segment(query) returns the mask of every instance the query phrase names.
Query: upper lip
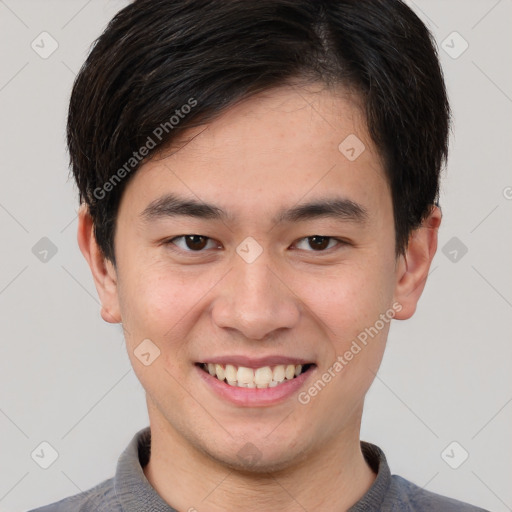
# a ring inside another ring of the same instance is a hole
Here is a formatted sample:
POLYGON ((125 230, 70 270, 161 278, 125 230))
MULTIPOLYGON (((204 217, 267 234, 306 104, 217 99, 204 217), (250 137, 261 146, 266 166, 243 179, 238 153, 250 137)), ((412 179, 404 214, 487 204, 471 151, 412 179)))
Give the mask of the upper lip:
POLYGON ((255 358, 242 355, 226 355, 224 356, 218 356, 204 359, 199 362, 204 363, 220 364, 224 365, 228 364, 239 367, 241 366, 249 368, 259 368, 267 366, 286 365, 291 365, 289 364, 298 365, 313 364, 312 361, 296 357, 292 357, 283 355, 273 355, 255 358))

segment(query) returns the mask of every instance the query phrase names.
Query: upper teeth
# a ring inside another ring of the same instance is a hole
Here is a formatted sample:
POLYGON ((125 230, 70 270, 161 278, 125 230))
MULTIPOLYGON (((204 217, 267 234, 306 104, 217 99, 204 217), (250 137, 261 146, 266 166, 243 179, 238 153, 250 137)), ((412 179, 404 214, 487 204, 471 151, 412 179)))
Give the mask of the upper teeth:
POLYGON ((225 365, 209 363, 202 366, 213 376, 216 376, 220 381, 226 381, 229 385, 233 386, 255 388, 261 388, 274 387, 286 380, 290 380, 299 375, 302 371, 302 365, 278 365, 272 368, 267 366, 254 369, 242 366, 238 367, 229 364, 225 365))

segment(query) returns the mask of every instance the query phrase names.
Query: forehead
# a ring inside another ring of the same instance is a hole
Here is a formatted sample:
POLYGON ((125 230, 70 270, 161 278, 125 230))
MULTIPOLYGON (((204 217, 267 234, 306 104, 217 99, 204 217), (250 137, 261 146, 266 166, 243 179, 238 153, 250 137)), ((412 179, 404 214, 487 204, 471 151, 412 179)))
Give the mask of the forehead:
MULTIPOLYGON (((313 84, 307 86, 289 85, 264 91, 227 108, 210 123, 189 130, 166 150, 163 155, 181 152, 183 158, 227 159, 233 156, 242 157, 246 154, 253 156, 268 157, 295 154, 303 156, 309 150, 330 146, 337 150, 342 139, 349 135, 357 135, 371 145, 367 132, 365 121, 358 96, 342 88, 328 89, 324 84, 313 84)), ((319 155, 310 154, 312 158, 319 155)))
POLYGON ((260 93, 231 107, 214 120, 204 125, 189 129, 178 141, 142 166, 128 185, 125 194, 130 195, 130 188, 139 190, 139 213, 164 193, 171 192, 217 205, 230 214, 243 214, 243 210, 272 210, 273 215, 282 210, 282 206, 299 203, 301 199, 316 199, 334 192, 354 202, 378 207, 390 193, 381 160, 367 132, 365 121, 356 97, 342 90, 335 91, 313 86, 305 87, 288 86, 260 93))

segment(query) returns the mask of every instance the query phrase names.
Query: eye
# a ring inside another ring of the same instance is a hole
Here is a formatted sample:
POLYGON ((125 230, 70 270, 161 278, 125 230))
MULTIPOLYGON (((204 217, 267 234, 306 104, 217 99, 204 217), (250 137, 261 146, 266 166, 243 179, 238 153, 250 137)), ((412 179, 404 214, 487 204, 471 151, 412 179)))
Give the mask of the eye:
POLYGON ((312 251, 305 249, 310 252, 324 252, 328 249, 330 249, 336 245, 336 241, 340 245, 345 245, 346 242, 332 237, 316 235, 313 236, 302 238, 297 246, 304 241, 314 250, 312 251), (329 244, 334 241, 333 245, 329 244))
MULTIPOLYGON (((204 252, 204 249, 215 248, 219 248, 219 243, 208 237, 196 234, 189 234, 175 237, 165 242, 172 250, 176 250, 171 246, 176 246, 182 251, 192 253, 197 253, 204 252), (210 242, 210 247, 207 246, 210 242)), ((308 252, 326 252, 337 245, 347 245, 347 242, 333 237, 317 235, 314 235, 309 237, 305 237, 299 240, 295 247, 308 252), (310 249, 298 246, 305 243, 309 245, 310 249)))
POLYGON ((187 235, 182 235, 171 239, 165 242, 167 246, 168 245, 176 245, 181 249, 186 252, 200 252, 207 246, 208 242, 212 242, 214 248, 219 246, 214 240, 202 235, 192 234, 187 235), (176 242, 180 241, 181 245, 176 242))

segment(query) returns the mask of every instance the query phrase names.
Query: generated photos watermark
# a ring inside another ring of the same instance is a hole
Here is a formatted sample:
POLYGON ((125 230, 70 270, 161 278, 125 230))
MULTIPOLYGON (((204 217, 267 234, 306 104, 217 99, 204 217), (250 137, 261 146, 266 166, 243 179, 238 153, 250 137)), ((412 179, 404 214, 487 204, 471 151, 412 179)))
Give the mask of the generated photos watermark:
POLYGON ((303 405, 310 403, 311 399, 324 389, 326 385, 342 371, 354 358, 358 354, 368 345, 369 339, 373 339, 394 318, 396 314, 402 310, 402 305, 398 302, 394 302, 391 308, 384 313, 380 314, 379 318, 372 326, 368 327, 361 331, 353 341, 350 347, 342 355, 338 355, 333 364, 306 390, 299 393, 298 398, 299 403, 303 405))
POLYGON ((180 108, 175 110, 175 114, 170 117, 168 121, 162 123, 153 130, 152 135, 147 137, 146 141, 138 150, 133 152, 132 156, 100 187, 95 188, 93 192, 94 197, 98 200, 104 199, 108 193, 112 191, 128 174, 134 170, 157 144, 162 141, 164 134, 167 134, 174 129, 197 104, 197 100, 191 97, 180 108))

